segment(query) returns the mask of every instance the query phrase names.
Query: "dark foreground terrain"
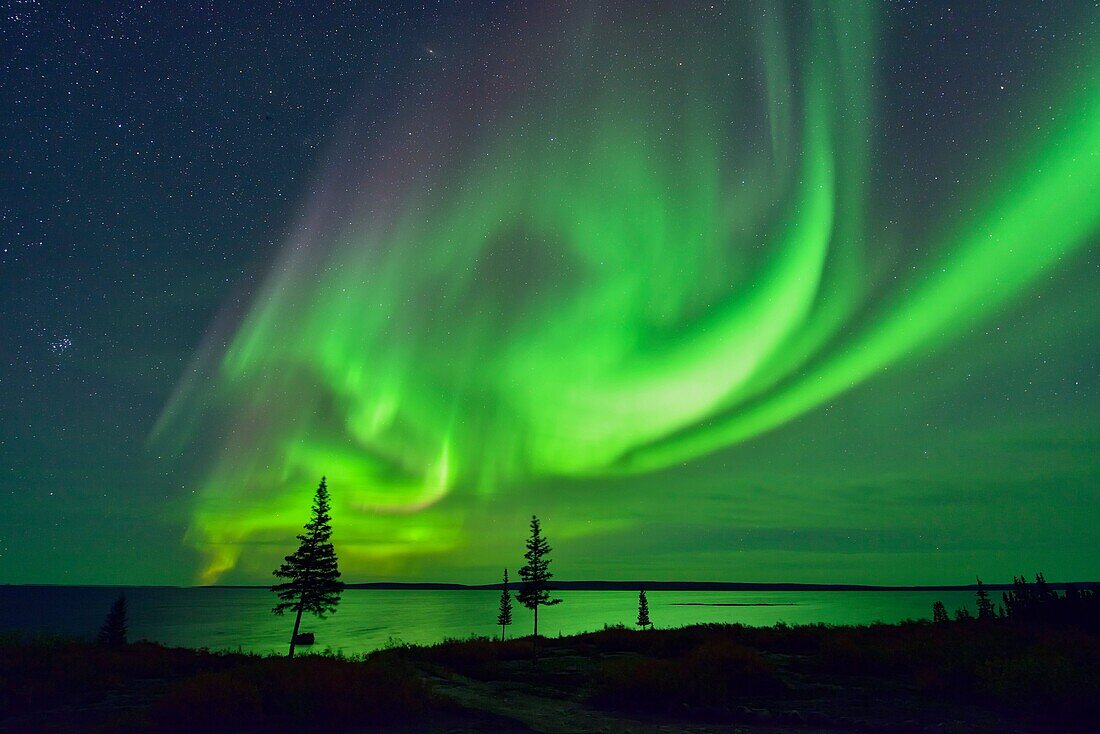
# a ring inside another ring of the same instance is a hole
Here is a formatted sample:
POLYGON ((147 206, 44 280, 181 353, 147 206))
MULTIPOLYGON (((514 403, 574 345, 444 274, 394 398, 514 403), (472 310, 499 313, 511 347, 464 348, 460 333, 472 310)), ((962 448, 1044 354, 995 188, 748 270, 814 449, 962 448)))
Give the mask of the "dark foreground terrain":
POLYGON ((848 627, 823 626, 756 628, 728 625, 645 631, 616 628, 565 638, 539 640, 537 662, 530 638, 505 642, 482 639, 450 641, 429 647, 395 647, 354 659, 310 654, 294 660, 168 648, 142 642, 113 649, 76 641, 4 639, 0 644, 0 730, 15 732, 363 732, 367 731, 714 732, 1090 732, 1100 728, 1100 639, 1095 632, 1066 627, 1022 626, 999 620, 848 627))

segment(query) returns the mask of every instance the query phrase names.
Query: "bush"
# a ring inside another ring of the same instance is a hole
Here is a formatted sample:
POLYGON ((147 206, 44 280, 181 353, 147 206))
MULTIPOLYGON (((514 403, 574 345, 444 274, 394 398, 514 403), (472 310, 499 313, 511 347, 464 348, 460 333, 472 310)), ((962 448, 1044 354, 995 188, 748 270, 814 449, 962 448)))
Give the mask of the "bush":
MULTIPOLYGON (((532 659, 535 653, 530 638, 509 640, 504 642, 486 637, 471 637, 467 639, 449 639, 430 646, 409 648, 399 652, 404 659, 429 663, 466 676, 486 680, 500 677, 505 672, 500 663, 507 661, 532 659)), ((380 655, 386 655, 385 650, 371 654, 367 659, 373 659, 380 655)))
POLYGON ((420 658, 462 674, 481 679, 493 677, 497 670, 501 643, 484 638, 472 638, 468 640, 448 640, 421 650, 420 658))
POLYGON ((596 652, 639 652, 645 650, 652 643, 636 630, 626 628, 623 624, 605 625, 602 630, 579 634, 576 639, 580 643, 591 646, 596 652))

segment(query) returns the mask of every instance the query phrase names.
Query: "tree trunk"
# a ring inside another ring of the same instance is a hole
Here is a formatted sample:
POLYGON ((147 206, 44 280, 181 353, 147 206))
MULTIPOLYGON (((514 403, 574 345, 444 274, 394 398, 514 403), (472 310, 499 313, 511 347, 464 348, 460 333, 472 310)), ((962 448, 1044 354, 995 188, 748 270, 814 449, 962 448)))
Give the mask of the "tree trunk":
POLYGON ((538 660, 538 634, 537 630, 538 622, 538 606, 537 602, 534 607, 534 634, 532 640, 532 646, 534 662, 537 664, 538 660))
POLYGON ((501 636, 501 641, 502 643, 505 639, 505 625, 501 625, 502 629, 501 636))
POLYGON ((301 604, 299 604, 296 615, 296 617, 289 649, 289 658, 293 658, 295 650, 297 637, 298 637, 303 610, 301 604))

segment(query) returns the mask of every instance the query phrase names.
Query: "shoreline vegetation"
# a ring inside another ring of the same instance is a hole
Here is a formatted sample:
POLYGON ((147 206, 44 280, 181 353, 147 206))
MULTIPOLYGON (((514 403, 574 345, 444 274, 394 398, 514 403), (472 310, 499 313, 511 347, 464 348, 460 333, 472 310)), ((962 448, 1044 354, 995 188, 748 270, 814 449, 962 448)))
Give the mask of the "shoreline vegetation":
POLYGON ((922 620, 863 626, 818 625, 759 627, 711 623, 671 629, 631 629, 620 626, 565 637, 469 638, 418 646, 397 642, 357 657, 316 651, 294 658, 166 647, 144 642, 118 645, 59 638, 0 636, 0 730, 27 732, 172 732, 539 731, 726 732, 872 732, 901 733, 1090 731, 1100 716, 1100 639, 1096 625, 1051 621, 972 618, 945 622, 922 620))

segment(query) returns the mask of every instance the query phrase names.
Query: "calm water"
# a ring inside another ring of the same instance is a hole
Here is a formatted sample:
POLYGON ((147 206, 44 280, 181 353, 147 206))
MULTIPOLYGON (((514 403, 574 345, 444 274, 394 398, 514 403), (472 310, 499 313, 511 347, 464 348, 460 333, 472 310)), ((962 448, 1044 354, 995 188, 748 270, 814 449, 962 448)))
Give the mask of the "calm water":
MULTIPOLYGON (((657 627, 672 627, 704 622, 740 623, 758 626, 811 623, 860 624, 930 617, 932 603, 940 598, 950 610, 973 603, 972 592, 709 592, 648 591, 651 618, 657 627), (711 606, 733 604, 768 604, 776 606, 711 606)), ((448 637, 500 634, 495 622, 499 591, 347 590, 336 614, 324 620, 305 617, 302 630, 315 632, 318 650, 326 647, 353 655, 383 646, 391 639, 409 643, 434 643, 448 637)), ((275 597, 265 589, 147 588, 125 589, 129 603, 131 639, 146 639, 170 645, 265 652, 283 651, 294 618, 277 618, 269 612, 275 597)), ((97 630, 119 589, 82 587, 0 587, 0 630, 19 630, 90 636, 97 630)), ((633 624, 638 593, 618 591, 575 591, 558 593, 564 603, 540 610, 540 633, 550 636, 600 629, 606 624, 633 624)), ((531 613, 517 605, 509 636, 530 633, 531 613)))

